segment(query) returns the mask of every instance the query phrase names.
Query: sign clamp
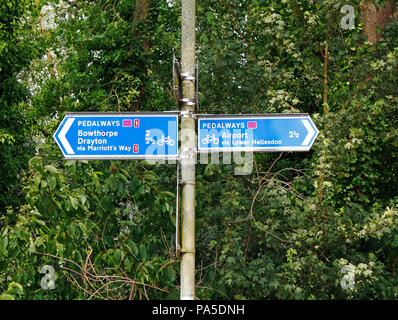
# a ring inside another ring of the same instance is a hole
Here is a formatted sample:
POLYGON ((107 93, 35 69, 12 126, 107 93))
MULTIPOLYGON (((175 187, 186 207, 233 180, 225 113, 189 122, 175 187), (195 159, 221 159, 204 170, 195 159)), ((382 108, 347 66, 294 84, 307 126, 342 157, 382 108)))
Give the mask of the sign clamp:
POLYGON ((184 110, 180 112, 180 116, 184 118, 190 118, 197 119, 197 114, 189 110, 184 110))
POLYGON ((188 73, 183 73, 179 76, 181 76, 181 80, 184 81, 194 81, 196 78, 196 74, 188 73))
POLYGON ((198 79, 198 63, 196 63, 195 68, 195 74, 189 73, 181 73, 178 60, 173 53, 173 90, 175 99, 178 105, 179 110, 181 110, 183 106, 195 106, 195 113, 198 113, 199 108, 198 103, 199 103, 198 96, 198 88, 199 84, 198 79), (195 99, 185 99, 181 98, 182 96, 182 81, 195 81, 195 99))
POLYGON ((181 76, 179 67, 179 63, 173 52, 173 90, 175 99, 178 105, 179 110, 181 110, 181 105, 182 89, 181 76))
POLYGON ((194 99, 190 99, 184 98, 185 99, 181 99, 180 102, 182 105, 187 106, 191 106, 195 105, 195 101, 194 99))

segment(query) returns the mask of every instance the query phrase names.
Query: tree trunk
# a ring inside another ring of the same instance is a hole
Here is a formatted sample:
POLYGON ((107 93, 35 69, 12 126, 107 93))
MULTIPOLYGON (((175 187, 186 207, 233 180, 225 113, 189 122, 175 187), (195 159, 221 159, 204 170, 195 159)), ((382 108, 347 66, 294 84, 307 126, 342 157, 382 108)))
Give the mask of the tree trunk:
POLYGON ((135 9, 133 20, 133 29, 135 29, 137 25, 140 21, 144 20, 148 17, 149 7, 149 0, 136 0, 135 9))
MULTIPOLYGON (((132 28, 134 37, 138 38, 142 38, 143 44, 144 52, 148 52, 151 46, 150 42, 146 39, 146 34, 148 27, 148 21, 142 31, 138 30, 137 27, 143 21, 147 20, 149 14, 150 4, 150 0, 136 0, 133 20, 132 24, 132 28)), ((133 110, 139 110, 145 91, 145 82, 140 89, 140 94, 135 104, 130 108, 133 110)), ((147 73, 147 67, 144 62, 142 66, 142 71, 144 75, 147 73)))
POLYGON ((380 6, 377 7, 369 1, 363 0, 361 3, 361 9, 362 13, 361 16, 361 20, 364 26, 363 33, 365 35, 368 37, 368 41, 374 44, 381 38, 381 30, 388 24, 397 8, 397 1, 387 1, 384 8, 380 6))

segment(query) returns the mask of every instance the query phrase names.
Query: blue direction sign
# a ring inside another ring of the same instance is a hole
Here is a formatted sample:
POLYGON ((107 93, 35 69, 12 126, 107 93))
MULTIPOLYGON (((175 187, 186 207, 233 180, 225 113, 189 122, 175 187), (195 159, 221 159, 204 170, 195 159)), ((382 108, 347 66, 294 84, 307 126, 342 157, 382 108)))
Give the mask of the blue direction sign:
POLYGON ((176 159, 178 155, 178 113, 166 112, 161 113, 67 113, 54 135, 54 138, 66 159, 176 159))
POLYGON ((241 151, 309 151, 319 132, 308 114, 264 114, 262 115, 198 115, 198 152, 241 151))

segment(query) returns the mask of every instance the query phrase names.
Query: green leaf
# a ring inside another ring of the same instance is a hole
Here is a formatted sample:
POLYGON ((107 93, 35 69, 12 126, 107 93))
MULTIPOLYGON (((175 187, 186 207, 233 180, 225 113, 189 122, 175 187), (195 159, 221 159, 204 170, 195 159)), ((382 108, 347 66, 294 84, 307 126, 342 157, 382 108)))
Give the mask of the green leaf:
POLYGON ((51 165, 48 165, 44 166, 44 169, 49 172, 56 174, 58 174, 58 169, 51 165))
POLYGON ((54 176, 50 176, 47 180, 51 191, 53 191, 55 189, 56 185, 56 178, 54 176))
POLYGON ((16 295, 22 295, 23 293, 23 288, 21 284, 15 282, 11 282, 8 286, 7 292, 15 296, 16 295))
POLYGON ((42 189, 45 189, 47 186, 47 181, 45 180, 41 180, 41 183, 40 184, 42 189))
POLYGON ((176 277, 176 273, 174 269, 172 268, 168 268, 168 277, 172 282, 175 281, 176 277))
POLYGON ((128 243, 128 245, 131 249, 134 254, 137 255, 139 251, 137 245, 136 246, 135 242, 130 239, 127 243, 128 243))
POLYGON ((119 249, 115 249, 112 259, 113 263, 115 267, 119 265, 121 258, 121 250, 119 249))
POLYGON ((82 232, 85 237, 87 234, 87 230, 86 225, 82 222, 78 222, 78 225, 82 232))
POLYGON ((69 196, 69 200, 71 205, 73 208, 73 209, 77 209, 78 208, 78 204, 77 199, 71 196, 69 196))
POLYGON ((129 258, 125 258, 124 261, 124 265, 126 269, 127 272, 131 272, 131 262, 129 258))
POLYGON ((9 294, 4 293, 0 295, 0 300, 15 300, 15 297, 9 294))
POLYGON ((81 199, 81 203, 84 205, 86 203, 87 199, 86 195, 84 194, 80 194, 79 197, 81 199))
POLYGON ((147 253, 146 248, 144 244, 141 244, 139 248, 139 252, 142 259, 146 259, 147 255, 147 253))
POLYGON ((7 237, 3 237, 0 242, 1 247, 1 251, 4 253, 8 252, 7 251, 8 239, 7 237))

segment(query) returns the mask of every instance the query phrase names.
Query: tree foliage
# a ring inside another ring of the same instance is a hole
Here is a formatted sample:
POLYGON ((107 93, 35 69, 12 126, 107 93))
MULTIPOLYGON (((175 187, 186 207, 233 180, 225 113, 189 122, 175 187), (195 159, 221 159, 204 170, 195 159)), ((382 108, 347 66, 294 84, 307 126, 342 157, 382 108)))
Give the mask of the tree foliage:
POLYGON ((34 20, 34 13, 31 1, 1 1, 0 6, 0 129, 0 163, 2 168, 0 178, 0 211, 4 210, 7 204, 18 204, 20 197, 19 175, 22 169, 26 168, 26 163, 33 154, 34 145, 32 139, 29 135, 29 128, 31 124, 31 118, 23 111, 28 105, 27 101, 30 95, 29 88, 23 85, 18 79, 18 75, 23 69, 28 67, 31 60, 40 55, 41 49, 41 43, 30 26, 23 21, 29 17, 34 20))

